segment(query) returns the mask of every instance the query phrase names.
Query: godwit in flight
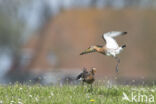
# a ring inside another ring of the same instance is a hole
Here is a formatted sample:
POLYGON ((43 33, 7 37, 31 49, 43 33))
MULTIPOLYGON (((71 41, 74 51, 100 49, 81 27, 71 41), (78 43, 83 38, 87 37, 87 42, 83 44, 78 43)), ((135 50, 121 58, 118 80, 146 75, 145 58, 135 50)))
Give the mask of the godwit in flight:
POLYGON ((120 47, 114 38, 115 37, 122 35, 128 34, 126 33, 128 32, 113 31, 112 32, 108 32, 103 34, 102 37, 104 40, 106 44, 102 46, 101 45, 97 45, 91 46, 86 50, 83 52, 79 54, 82 55, 83 55, 88 53, 97 52, 107 56, 111 56, 115 58, 117 60, 116 71, 117 73, 118 71, 118 64, 120 63, 120 59, 116 56, 127 46, 125 44, 121 46, 120 47))

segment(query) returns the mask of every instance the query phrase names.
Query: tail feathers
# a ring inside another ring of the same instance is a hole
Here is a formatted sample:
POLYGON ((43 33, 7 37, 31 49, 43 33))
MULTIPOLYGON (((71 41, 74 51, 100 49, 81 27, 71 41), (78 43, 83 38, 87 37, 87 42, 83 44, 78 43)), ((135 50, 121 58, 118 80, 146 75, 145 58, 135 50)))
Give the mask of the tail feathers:
POLYGON ((82 77, 82 73, 80 74, 76 77, 76 80, 78 80, 82 77))
POLYGON ((79 74, 76 78, 78 80, 80 80, 84 78, 84 74, 85 76, 88 72, 86 68, 84 66, 83 71, 83 72, 79 74))
POLYGON ((126 47, 126 46, 125 44, 120 47, 124 48, 126 47))

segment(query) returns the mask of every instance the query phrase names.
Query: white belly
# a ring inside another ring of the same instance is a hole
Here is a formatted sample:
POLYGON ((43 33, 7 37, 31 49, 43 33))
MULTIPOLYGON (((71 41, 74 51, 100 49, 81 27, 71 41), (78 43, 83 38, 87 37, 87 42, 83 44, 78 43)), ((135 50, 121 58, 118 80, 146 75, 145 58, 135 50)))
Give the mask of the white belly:
POLYGON ((122 48, 118 48, 116 49, 109 49, 106 51, 106 55, 109 56, 117 57, 115 56, 117 55, 121 52, 122 48))

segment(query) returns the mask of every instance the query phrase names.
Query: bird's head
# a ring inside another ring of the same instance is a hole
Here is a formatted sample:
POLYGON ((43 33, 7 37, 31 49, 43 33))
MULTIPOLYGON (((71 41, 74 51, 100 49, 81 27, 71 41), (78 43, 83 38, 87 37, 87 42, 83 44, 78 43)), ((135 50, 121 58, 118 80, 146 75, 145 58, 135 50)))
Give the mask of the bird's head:
POLYGON ((91 73, 95 74, 96 72, 96 68, 93 67, 91 70, 91 73))

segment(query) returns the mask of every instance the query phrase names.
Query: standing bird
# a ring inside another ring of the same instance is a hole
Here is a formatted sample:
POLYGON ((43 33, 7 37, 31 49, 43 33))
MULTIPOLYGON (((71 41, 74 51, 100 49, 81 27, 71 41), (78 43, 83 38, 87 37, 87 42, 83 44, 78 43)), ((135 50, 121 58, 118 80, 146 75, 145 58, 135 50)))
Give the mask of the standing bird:
POLYGON ((82 55, 83 55, 88 53, 97 52, 107 56, 111 56, 115 58, 117 60, 116 71, 117 73, 118 71, 118 64, 120 63, 120 59, 116 56, 127 46, 125 44, 121 46, 119 46, 115 39, 113 38, 121 35, 125 35, 128 33, 126 32, 112 31, 113 32, 108 32, 103 34, 102 37, 104 40, 106 44, 104 46, 98 45, 91 46, 86 50, 83 52, 79 54, 82 55))
POLYGON ((83 82, 84 84, 84 82, 88 84, 91 84, 91 90, 92 88, 92 84, 95 80, 95 76, 94 78, 96 72, 96 68, 92 68, 89 72, 86 68, 83 68, 83 72, 78 75, 76 79, 78 80, 82 80, 83 82))

